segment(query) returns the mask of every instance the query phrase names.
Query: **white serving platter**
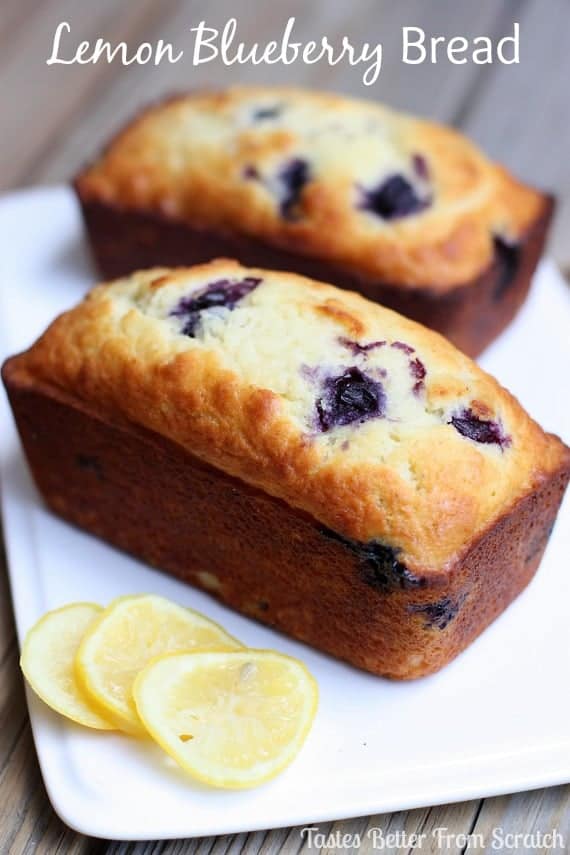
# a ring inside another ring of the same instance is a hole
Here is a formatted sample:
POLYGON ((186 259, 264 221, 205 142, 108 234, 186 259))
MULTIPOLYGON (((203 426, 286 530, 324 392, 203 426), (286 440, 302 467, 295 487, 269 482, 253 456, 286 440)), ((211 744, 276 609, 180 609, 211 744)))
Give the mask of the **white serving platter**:
MULTIPOLYGON (((29 692, 28 699, 34 738, 45 783, 55 810, 68 825, 88 835, 122 839, 190 837, 293 825, 493 795, 570 781, 570 735, 568 726, 570 658, 570 502, 563 507, 538 576, 508 610, 469 649, 437 675, 410 683, 395 683, 361 673, 237 615, 201 593, 151 569, 57 519, 44 508, 29 475, 4 394, 0 392, 0 413, 2 509, 13 601, 19 639, 43 612, 75 599, 106 603, 121 593, 154 591, 205 612, 250 646, 273 647, 303 659, 320 685, 320 706, 313 729, 301 754, 288 770, 271 783, 252 791, 224 792, 199 786, 183 775, 157 748, 117 735, 88 732, 59 719, 29 692)), ((56 314, 79 300, 94 280, 76 204, 68 188, 50 188, 15 193, 0 200, 0 355, 5 356, 28 346, 56 314)), ((482 364, 508 386, 544 426, 570 440, 569 370, 570 366, 570 292, 551 262, 542 263, 530 298, 513 326, 486 352, 482 364)))

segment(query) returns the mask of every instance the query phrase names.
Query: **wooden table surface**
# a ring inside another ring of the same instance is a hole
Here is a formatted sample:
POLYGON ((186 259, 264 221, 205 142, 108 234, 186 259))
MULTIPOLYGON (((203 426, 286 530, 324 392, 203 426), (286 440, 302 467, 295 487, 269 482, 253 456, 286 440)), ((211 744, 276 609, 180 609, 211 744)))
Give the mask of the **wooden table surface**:
MULTIPOLYGON (((458 126, 524 179, 553 191, 560 199, 550 250, 562 267, 570 267, 570 5, 567 0, 292 0, 128 0, 0 0, 1 149, 0 191, 33 184, 65 181, 138 106, 163 94, 206 83, 255 82, 296 83, 368 96, 458 126), (340 65, 232 67, 212 63, 193 69, 189 55, 182 63, 123 67, 117 64, 46 65, 56 25, 65 20, 71 24, 70 45, 100 37, 133 45, 162 38, 180 46, 189 45, 189 29, 203 19, 217 28, 233 15, 237 18, 240 36, 249 43, 279 38, 290 15, 304 41, 326 34, 333 41, 348 35, 355 46, 367 41, 384 43, 384 65, 378 82, 370 89, 361 85, 361 69, 340 65), (511 31, 514 20, 521 26, 521 64, 403 66, 399 61, 399 35, 402 24, 421 26, 431 35, 499 36, 511 31)), ((116 843, 85 838, 67 829, 51 809, 40 776, 28 722, 5 568, 0 566, 0 853, 175 853, 198 852, 296 853, 309 848, 296 828, 198 840, 138 843, 116 843)), ((421 852, 492 852, 492 828, 519 833, 558 830, 565 843, 553 848, 521 844, 501 852, 567 852, 570 845, 570 786, 320 825, 320 830, 363 834, 362 852, 373 850, 364 832, 370 825, 388 831, 428 832, 421 852), (448 848, 438 848, 429 835, 433 829, 444 826, 453 834, 483 834, 484 846, 456 837, 448 848)), ((415 846, 386 847, 386 853, 416 852, 415 846)), ((331 846, 327 852, 356 850, 331 846)))

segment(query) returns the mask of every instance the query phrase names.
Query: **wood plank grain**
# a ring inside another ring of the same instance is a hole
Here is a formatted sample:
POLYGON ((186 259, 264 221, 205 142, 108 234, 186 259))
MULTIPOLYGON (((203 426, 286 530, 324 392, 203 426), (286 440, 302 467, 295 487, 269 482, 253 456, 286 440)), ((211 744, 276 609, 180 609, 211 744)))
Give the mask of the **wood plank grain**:
POLYGON ((538 186, 553 191, 559 198, 559 208, 551 242, 551 250, 559 263, 570 267, 570 157, 570 104, 569 100, 570 56, 567 37, 570 30, 570 5, 564 0, 551 0, 547 5, 536 2, 525 2, 517 16, 521 29, 521 60, 518 66, 497 66, 484 92, 465 119, 464 128, 495 157, 505 162, 522 178, 538 186))
POLYGON ((552 855, 561 855, 570 851, 570 786, 544 789, 485 800, 477 820, 472 830, 471 838, 465 851, 471 855, 475 852, 482 855, 499 851, 503 854, 529 852, 543 852, 552 855), (558 835, 552 841, 554 845, 549 844, 548 839, 539 835, 554 834, 558 835), (528 835, 528 837, 520 836, 517 841, 516 835, 528 835))
MULTIPOLYGON (((428 63, 421 66, 403 64, 401 60, 401 33, 404 26, 417 26, 423 28, 428 36, 442 36, 447 39, 461 33, 470 38, 481 34, 498 35, 503 29, 503 7, 492 0, 483 0, 468 7, 453 0, 439 0, 436 13, 433 5, 420 0, 405 0, 397 3, 376 2, 367 13, 357 4, 350 17, 343 23, 351 28, 349 34, 354 43, 381 40, 384 46, 383 68, 377 83, 371 89, 361 85, 360 70, 349 70, 343 64, 326 71, 326 77, 323 81, 327 87, 382 101, 400 109, 445 122, 453 122, 456 115, 469 103, 472 90, 489 79, 491 71, 487 68, 470 63, 454 66, 451 74, 448 62, 428 63)), ((346 31, 341 26, 337 34, 339 38, 346 31)))
MULTIPOLYGON (((379 98, 406 109, 461 124, 491 152, 531 179, 555 182, 570 198, 570 170, 567 156, 570 125, 567 100, 568 58, 563 24, 569 12, 564 0, 550 0, 556 11, 547 16, 538 0, 484 0, 467 6, 452 0, 438 0, 437 12, 422 0, 352 0, 351 4, 328 0, 291 0, 279 6, 242 0, 212 4, 206 0, 173 0, 154 5, 150 0, 128 5, 114 0, 98 0, 86 17, 71 0, 10 0, 4 2, 0 34, 0 67, 7 105, 2 104, 5 163, 0 179, 2 185, 67 179, 139 105, 168 91, 206 83, 226 85, 239 76, 219 63, 194 69, 187 64, 122 68, 118 65, 48 68, 43 64, 55 26, 60 20, 69 19, 78 38, 128 39, 131 44, 160 37, 186 44, 189 28, 203 18, 216 27, 234 14, 249 42, 278 36, 290 14, 295 16, 304 40, 326 33, 333 41, 346 33, 355 44, 385 38, 406 23, 423 26, 429 34, 500 35, 517 16, 523 28, 523 61, 520 68, 450 66, 403 67, 397 57, 400 43, 387 41, 384 70, 376 87, 364 89, 360 69, 316 67, 263 68, 264 81, 299 83, 379 98), (546 127, 551 149, 544 158, 546 127)), ((0 853, 106 853, 116 855, 164 855, 241 853, 271 855, 312 851, 298 828, 188 840, 125 843, 90 840, 67 829, 54 814, 43 787, 29 728, 5 574, 0 573, 0 853)), ((570 840, 570 787, 321 824, 319 830, 362 835, 361 852, 374 852, 372 833, 426 834, 422 848, 393 846, 383 852, 463 852, 460 834, 482 834, 489 848, 493 829, 498 826, 515 831, 560 829, 567 845, 570 840), (457 842, 444 850, 438 847, 432 832, 444 826, 457 842)), ((259 69, 239 68, 240 80, 260 80, 259 69)), ((565 207, 559 229, 570 228, 565 207)), ((333 846, 322 850, 328 853, 351 851, 333 846)), ((481 851, 468 844, 466 852, 481 851)))
POLYGON ((469 17, 453 0, 442 0, 436 26, 433 13, 422 0, 405 0, 396 4, 382 0, 353 0, 352 4, 314 0, 310 5, 302 0, 289 0, 285 6, 251 4, 248 0, 213 5, 205 0, 181 2, 170 18, 155 32, 155 36, 172 42, 177 49, 190 44, 190 28, 205 18, 210 26, 220 28, 231 14, 239 20, 239 33, 246 35, 248 44, 279 37, 289 16, 296 17, 296 31, 306 40, 326 35, 336 44, 346 34, 355 45, 380 39, 386 42, 386 59, 377 85, 367 88, 361 83, 362 69, 340 64, 332 68, 324 64, 305 66, 300 63, 286 67, 280 65, 258 68, 251 66, 227 67, 220 61, 192 68, 189 50, 180 64, 123 68, 115 75, 113 87, 102 90, 74 115, 73 124, 59 140, 59 145, 27 176, 28 182, 67 180, 87 158, 100 148, 113 132, 144 104, 171 92, 205 85, 224 86, 239 81, 295 84, 334 89, 366 97, 379 98, 398 106, 446 121, 461 108, 479 75, 491 73, 472 64, 457 66, 451 75, 447 64, 430 65, 421 68, 402 65, 399 60, 400 42, 386 37, 391 33, 399 33, 405 23, 413 21, 433 32, 451 35, 463 30, 473 34, 496 31, 500 19, 494 0, 485 0, 470 7, 469 17))
POLYGON ((3 164, 0 173, 0 189, 29 182, 31 165, 42 152, 49 151, 54 139, 64 135, 68 118, 78 106, 94 95, 98 86, 103 86, 113 66, 104 63, 77 65, 46 65, 56 27, 62 21, 68 21, 73 31, 69 37, 76 46, 81 40, 93 40, 99 37, 116 40, 136 38, 147 26, 152 28, 168 8, 168 1, 157 4, 150 0, 140 0, 135 4, 117 4, 117 0, 102 0, 90 5, 89 15, 73 0, 59 0, 55 3, 38 4, 38 10, 26 23, 0 54, 0 73, 3 84, 2 110, 3 164))
POLYGON ((31 17, 38 8, 37 0, 3 0, 2 5, 2 13, 0 16, 0 49, 4 48, 6 44, 17 38, 21 29, 26 26, 31 17))
MULTIPOLYGON (((240 67, 239 74, 218 64, 201 66, 192 70, 187 57, 177 65, 162 63, 158 66, 141 66, 117 67, 113 86, 102 92, 75 115, 74 123, 56 151, 28 177, 35 182, 67 180, 91 156, 95 154, 114 132, 143 106, 167 94, 205 85, 215 86, 221 82, 220 69, 224 69, 225 84, 238 78, 245 82, 258 79, 259 71, 251 66, 240 67)), ((205 18, 211 26, 221 26, 230 14, 225 4, 213 5, 206 0, 181 1, 175 8, 173 14, 154 32, 154 39, 161 38, 173 44, 176 51, 187 44, 190 36, 189 29, 205 18)), ((278 26, 275 21, 281 18, 283 27, 287 18, 274 7, 254 5, 246 0, 237 0, 232 5, 233 13, 239 20, 244 32, 251 33, 251 38, 267 41, 278 26)), ((287 70, 277 66, 263 69, 263 77, 269 82, 276 82, 275 78, 287 79, 287 70)), ((304 0, 288 0, 291 13, 301 18, 307 15, 307 6, 304 0)))
MULTIPOLYGON (((380 828, 383 839, 387 841, 394 832, 399 832, 402 843, 395 842, 391 847, 387 846, 382 852, 396 855, 402 852, 430 852, 440 851, 433 846, 433 833, 435 828, 447 827, 455 834, 459 835, 467 833, 475 821, 481 806, 481 799, 450 805, 436 806, 402 815, 407 820, 400 824, 390 815, 386 815, 376 822, 371 818, 370 829, 380 828)), ((378 846, 373 846, 378 837, 372 836, 367 842, 367 848, 361 851, 367 855, 378 851, 378 846)), ((458 843, 452 843, 445 851, 446 855, 461 855, 462 849, 458 843)), ((395 814, 396 818, 402 814, 395 814)))
POLYGON ((82 855, 89 851, 89 840, 68 829, 55 814, 47 798, 39 769, 30 731, 22 677, 18 665, 19 653, 11 610, 2 540, 0 535, 0 670, 0 853, 15 855, 43 851, 47 853, 65 852, 71 855, 82 855))

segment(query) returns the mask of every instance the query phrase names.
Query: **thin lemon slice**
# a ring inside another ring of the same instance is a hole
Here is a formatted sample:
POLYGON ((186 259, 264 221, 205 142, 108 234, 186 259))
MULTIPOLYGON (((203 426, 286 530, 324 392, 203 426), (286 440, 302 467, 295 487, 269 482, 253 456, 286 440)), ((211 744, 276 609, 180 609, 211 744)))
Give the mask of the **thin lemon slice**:
POLYGON ((74 673, 74 661, 77 650, 86 630, 103 610, 99 605, 88 603, 73 603, 45 614, 29 631, 23 643, 20 665, 28 682, 36 694, 50 707, 67 718, 88 727, 110 731, 114 726, 91 706, 80 687, 74 673))
POLYGON ((243 788, 255 786, 275 776, 293 760, 304 742, 316 713, 318 694, 316 682, 301 662, 273 651, 256 650, 179 654, 159 658, 148 665, 135 680, 133 692, 140 718, 151 735, 173 759, 194 777, 213 786, 228 788, 243 788))
POLYGON ((135 734, 146 734, 138 717, 132 694, 132 685, 139 671, 153 658, 170 652, 196 650, 226 650, 239 649, 242 645, 216 624, 198 613, 155 595, 124 596, 112 602, 86 634, 78 650, 75 665, 79 683, 93 703, 122 729, 135 734))

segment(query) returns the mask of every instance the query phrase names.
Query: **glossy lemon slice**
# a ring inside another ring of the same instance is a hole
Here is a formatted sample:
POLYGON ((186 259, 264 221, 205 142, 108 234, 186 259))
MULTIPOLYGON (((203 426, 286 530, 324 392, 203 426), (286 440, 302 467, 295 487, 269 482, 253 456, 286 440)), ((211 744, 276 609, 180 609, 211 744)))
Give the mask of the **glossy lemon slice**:
POLYGON ((75 676, 74 663, 76 652, 87 629, 103 610, 100 606, 89 603, 73 603, 45 614, 29 631, 23 644, 20 664, 27 681, 38 696, 50 707, 67 718, 88 727, 104 730, 114 729, 114 725, 90 705, 75 676))
POLYGON ((87 632, 79 648, 75 662, 76 674, 82 688, 91 701, 120 728, 135 734, 146 735, 138 717, 132 694, 132 685, 137 674, 153 658, 171 652, 197 650, 237 650, 243 646, 216 624, 197 613, 156 595, 139 595, 119 598, 109 605, 87 632))
POLYGON ((148 665, 137 677, 133 690, 139 716, 152 737, 192 776, 215 787, 242 788, 255 786, 275 776, 293 760, 307 736, 317 708, 318 692, 316 682, 300 661, 272 651, 242 650, 243 651, 178 654, 159 658, 148 665))

